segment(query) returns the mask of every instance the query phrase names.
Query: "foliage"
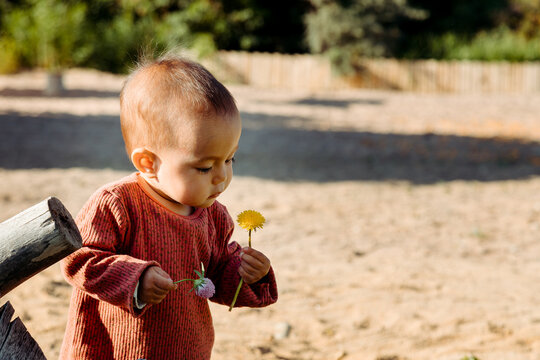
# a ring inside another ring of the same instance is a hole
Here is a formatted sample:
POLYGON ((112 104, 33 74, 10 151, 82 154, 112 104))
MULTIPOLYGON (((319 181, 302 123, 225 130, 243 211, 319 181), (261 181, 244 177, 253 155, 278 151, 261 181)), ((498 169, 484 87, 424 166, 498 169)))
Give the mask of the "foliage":
POLYGON ((1 38, 0 41, 0 74, 12 73, 18 70, 19 64, 19 59, 17 53, 15 40, 14 42, 12 39, 5 39, 1 38))
POLYGON ((89 22, 93 24, 93 33, 89 34, 89 41, 94 47, 93 54, 85 65, 108 71, 124 72, 137 57, 141 49, 152 49, 158 53, 166 49, 188 49, 202 57, 212 54, 218 49, 240 50, 297 51, 300 47, 303 31, 303 25, 301 16, 302 6, 307 7, 305 0, 280 0, 264 5, 254 0, 198 0, 194 1, 180 0, 167 0, 151 1, 147 0, 114 2, 106 0, 91 1, 85 0, 89 10, 89 22), (298 16, 276 17, 278 11, 284 14, 293 14, 298 16), (293 28, 297 33, 290 33, 293 28))
POLYGON ((412 6, 419 7, 426 10, 430 15, 421 21, 409 22, 402 23, 402 29, 407 36, 413 36, 427 33, 440 35, 441 34, 450 32, 465 35, 473 35, 479 31, 486 30, 497 27, 501 15, 507 11, 508 4, 508 0, 463 0, 443 1, 421 0, 409 0, 412 6))
POLYGON ((15 56, 23 66, 37 66, 53 69, 76 65, 117 72, 125 72, 137 58, 142 49, 151 49, 156 52, 161 52, 165 49, 188 48, 201 55, 207 55, 234 39, 241 49, 250 49, 256 42, 255 37, 247 30, 256 29, 262 20, 254 15, 252 9, 244 7, 244 1, 235 1, 223 2, 215 0, 186 1, 160 0, 156 1, 142 0, 137 1, 87 0, 82 1, 38 0, 9 1, 0 0, 1 21, 3 30, 1 39, 9 39, 18 44, 15 56), (224 6, 229 3, 229 11, 225 11, 224 6))
POLYGON ((4 14, 2 18, 3 31, 2 42, 6 44, 16 44, 12 54, 30 66, 38 66, 53 71, 59 71, 63 68, 79 64, 83 62, 89 54, 88 48, 83 44, 83 35, 85 31, 85 23, 86 5, 79 3, 70 3, 53 0, 31 0, 23 7, 16 8, 4 14))
POLYGON ((494 61, 529 61, 540 60, 540 39, 536 38, 529 39, 523 34, 512 31, 507 26, 502 26, 493 30, 480 32, 471 39, 454 33, 448 33, 437 36, 428 36, 424 38, 422 47, 412 48, 409 53, 404 54, 411 58, 419 58, 428 53, 430 58, 452 60, 471 60, 494 61), (419 48, 422 48, 426 50, 424 54, 417 52, 419 48))
POLYGON ((329 0, 311 0, 315 10, 306 16, 307 36, 307 41, 312 52, 327 55, 340 73, 348 73, 355 70, 355 65, 361 57, 372 57, 385 56, 391 53, 392 43, 400 37, 400 30, 394 25, 399 18, 421 19, 426 15, 421 10, 408 6, 405 0, 353 0, 349 1, 329 0))
POLYGON ((512 0, 510 2, 509 9, 501 17, 502 22, 521 35, 529 39, 535 38, 540 39, 540 3, 536 0, 512 0))
POLYGON ((226 1, 210 0, 199 0, 196 1, 177 2, 175 7, 167 6, 161 9, 163 14, 160 18, 160 27, 157 31, 157 39, 168 44, 181 44, 204 55, 219 49, 254 51, 278 51, 289 52, 302 51, 302 43, 303 31, 302 14, 307 10, 309 3, 305 0, 276 0, 272 2, 264 3, 254 0, 230 0, 226 1))
POLYGON ((435 2, 427 0, 410 0, 413 5, 422 7, 428 10, 430 15, 426 20, 415 22, 404 22, 401 26, 403 32, 406 36, 395 54, 397 57, 414 58, 423 58, 496 61, 502 60, 511 61, 521 61, 540 60, 540 4, 535 0, 459 0, 448 2, 435 2))
POLYGON ((0 0, 0 71, 13 71, 22 66, 41 67, 54 71, 72 66, 81 66, 116 72, 126 72, 139 56, 141 50, 161 52, 167 49, 189 49, 201 56, 210 55, 218 49, 294 53, 309 51, 329 57, 337 70, 344 74, 356 70, 359 58, 385 56, 412 58, 461 59, 519 61, 540 60, 540 3, 536 0, 466 0, 444 1, 418 0, 275 0, 271 2, 250 0, 0 0))
POLYGON ((307 52, 308 48, 304 40, 305 28, 303 17, 311 8, 310 0, 278 0, 262 2, 255 0, 229 1, 223 1, 225 13, 236 12, 232 18, 246 19, 244 23, 238 23, 234 26, 228 26, 226 36, 218 38, 218 47, 222 49, 256 51, 290 53, 307 52))
MULTIPOLYGON (((94 31, 88 35, 87 41, 92 44, 92 54, 83 65, 101 70, 122 73, 126 72, 131 64, 137 60, 138 54, 142 49, 149 48, 153 41, 153 35, 155 26, 153 19, 149 18, 137 19, 132 12, 125 11, 112 18, 96 22, 94 31)), ((163 48, 154 43, 154 50, 158 51, 163 48)))

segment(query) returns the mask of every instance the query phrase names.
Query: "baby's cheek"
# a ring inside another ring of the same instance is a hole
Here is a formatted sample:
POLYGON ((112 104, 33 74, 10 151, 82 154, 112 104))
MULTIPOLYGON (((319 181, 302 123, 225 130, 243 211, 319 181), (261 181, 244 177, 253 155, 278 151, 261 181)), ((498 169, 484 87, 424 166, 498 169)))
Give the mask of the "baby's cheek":
POLYGON ((200 191, 196 184, 191 185, 193 186, 185 186, 180 188, 178 193, 181 200, 180 202, 185 204, 192 205, 192 203, 196 202, 197 200, 197 193, 200 192, 200 191))

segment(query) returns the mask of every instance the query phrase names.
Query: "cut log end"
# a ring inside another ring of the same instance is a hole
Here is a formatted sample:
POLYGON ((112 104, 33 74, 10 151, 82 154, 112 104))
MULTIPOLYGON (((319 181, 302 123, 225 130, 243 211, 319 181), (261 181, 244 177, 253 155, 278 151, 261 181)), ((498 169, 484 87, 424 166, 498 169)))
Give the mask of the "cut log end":
POLYGON ((70 214, 58 198, 51 197, 31 207, 0 224, 0 298, 24 281, 82 247, 82 238, 76 225, 70 214))
POLYGON ((60 200, 55 197, 51 197, 47 199, 48 207, 51 215, 59 229, 66 239, 68 244, 72 246, 70 250, 74 251, 82 247, 82 238, 78 230, 74 220, 69 212, 65 207, 60 200))

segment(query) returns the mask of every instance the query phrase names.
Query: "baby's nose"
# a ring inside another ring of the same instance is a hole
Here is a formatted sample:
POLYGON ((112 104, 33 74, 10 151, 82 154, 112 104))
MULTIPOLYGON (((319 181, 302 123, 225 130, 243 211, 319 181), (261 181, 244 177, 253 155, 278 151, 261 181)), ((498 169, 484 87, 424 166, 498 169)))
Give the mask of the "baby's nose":
POLYGON ((218 168, 220 169, 215 169, 217 170, 213 178, 213 184, 215 185, 219 184, 223 182, 227 179, 227 172, 225 168, 223 167, 218 168))

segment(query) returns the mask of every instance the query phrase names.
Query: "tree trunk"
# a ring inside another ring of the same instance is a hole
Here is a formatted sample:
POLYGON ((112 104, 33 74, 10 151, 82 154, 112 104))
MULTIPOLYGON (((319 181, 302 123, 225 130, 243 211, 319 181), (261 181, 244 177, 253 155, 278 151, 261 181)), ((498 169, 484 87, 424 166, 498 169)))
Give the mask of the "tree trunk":
POLYGON ((63 72, 47 72, 47 83, 44 92, 45 96, 58 96, 63 94, 65 90, 63 83, 63 72))
POLYGON ((33 206, 0 224, 0 298, 24 281, 70 254, 82 246, 82 239, 77 227, 69 212, 57 198, 51 197, 33 206))

